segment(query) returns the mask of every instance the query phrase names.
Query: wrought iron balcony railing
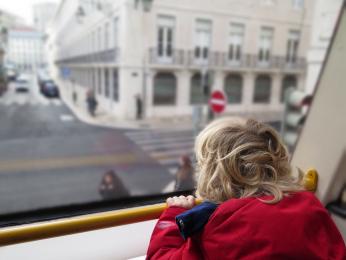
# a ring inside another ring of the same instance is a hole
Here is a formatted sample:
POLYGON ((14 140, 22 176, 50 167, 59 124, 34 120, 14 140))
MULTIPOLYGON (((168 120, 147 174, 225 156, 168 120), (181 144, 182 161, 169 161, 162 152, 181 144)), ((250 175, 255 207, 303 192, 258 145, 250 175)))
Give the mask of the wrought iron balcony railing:
POLYGON ((230 69, 247 69, 270 70, 275 69, 287 71, 298 70, 305 70, 306 66, 306 62, 305 58, 298 58, 293 61, 295 62, 287 62, 286 57, 282 56, 271 56, 266 60, 260 60, 258 55, 254 54, 242 54, 236 59, 230 60, 227 53, 223 52, 217 52, 204 49, 203 52, 196 52, 196 50, 179 50, 173 49, 170 56, 160 56, 158 52, 158 48, 150 48, 149 53, 149 65, 170 65, 194 68, 204 67, 230 69))
POLYGON ((165 50, 165 54, 161 53, 160 55, 158 48, 150 48, 149 51, 149 62, 150 64, 171 65, 185 65, 186 61, 185 60, 186 58, 183 50, 175 49, 173 49, 170 51, 165 50))

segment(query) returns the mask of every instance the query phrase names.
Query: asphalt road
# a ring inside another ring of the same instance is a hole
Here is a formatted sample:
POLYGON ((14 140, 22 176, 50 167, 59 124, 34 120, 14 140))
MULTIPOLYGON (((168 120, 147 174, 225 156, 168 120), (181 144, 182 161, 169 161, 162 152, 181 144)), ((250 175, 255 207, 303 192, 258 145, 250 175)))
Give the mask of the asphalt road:
MULTIPOLYGON (((172 191, 174 187, 175 174, 179 165, 179 158, 183 155, 188 155, 192 157, 192 151, 194 139, 192 129, 182 131, 170 129, 164 131, 156 130, 125 130, 106 128, 89 125, 79 121, 60 99, 47 99, 39 93, 36 81, 33 76, 30 91, 26 93, 18 93, 14 91, 14 83, 10 86, 8 91, 0 99, 0 215, 10 213, 42 208, 98 201, 102 200, 99 190, 100 183, 103 176, 109 169, 115 171, 130 195, 149 195, 172 191)), ((279 122, 269 123, 277 129, 281 128, 279 122)))
POLYGON ((47 99, 40 94, 33 77, 29 93, 15 93, 13 83, 6 94, 0 97, 0 214, 24 211, 34 209, 97 201, 103 199, 99 193, 99 187, 102 177, 106 171, 111 170, 115 171, 131 195, 144 195, 161 193, 168 183, 171 183, 174 177, 160 164, 126 136, 124 130, 111 129, 88 125, 77 120, 68 108, 58 99, 47 99))

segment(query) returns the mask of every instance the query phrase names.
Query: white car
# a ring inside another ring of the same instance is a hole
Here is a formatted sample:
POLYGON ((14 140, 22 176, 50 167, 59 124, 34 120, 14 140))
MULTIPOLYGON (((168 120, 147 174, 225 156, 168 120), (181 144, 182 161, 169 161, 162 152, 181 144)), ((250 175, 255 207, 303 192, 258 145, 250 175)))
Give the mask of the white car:
POLYGON ((21 75, 16 79, 15 84, 15 88, 16 92, 28 92, 30 88, 30 77, 26 75, 21 75))

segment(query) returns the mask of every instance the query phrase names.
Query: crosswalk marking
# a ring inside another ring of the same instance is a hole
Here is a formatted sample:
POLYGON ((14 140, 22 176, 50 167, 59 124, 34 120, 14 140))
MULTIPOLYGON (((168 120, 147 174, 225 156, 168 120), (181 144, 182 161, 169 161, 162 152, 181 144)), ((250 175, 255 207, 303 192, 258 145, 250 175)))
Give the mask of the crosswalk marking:
MULTIPOLYGON (((157 162, 167 169, 167 172, 174 177, 178 170, 180 162, 180 157, 184 155, 188 155, 192 160, 193 156, 194 137, 192 130, 180 130, 162 129, 158 130, 154 130, 134 131, 124 133, 126 136, 141 148, 141 149, 149 154, 151 158, 155 159, 157 162)), ((163 192, 173 191, 175 181, 173 181, 164 188, 163 192)))
POLYGON ((45 100, 29 99, 17 98, 15 99, 5 99, 1 100, 0 98, 0 105, 7 106, 28 106, 26 105, 35 106, 56 106, 58 107, 63 105, 61 104, 63 104, 61 100, 45 100))
POLYGON ((184 149, 188 149, 189 147, 193 147, 193 142, 183 142, 175 143, 169 142, 165 142, 163 143, 158 143, 151 145, 143 145, 141 146, 143 150, 148 151, 164 150, 164 148, 172 149, 173 148, 178 148, 183 147, 184 149))
POLYGON ((190 154, 192 153, 192 149, 180 149, 178 150, 168 150, 156 152, 152 152, 151 155, 156 158, 161 158, 163 156, 175 156, 179 158, 179 156, 186 154, 190 154))
POLYGON ((126 135, 130 138, 137 141, 142 140, 146 140, 154 138, 158 138, 163 137, 168 138, 175 138, 180 137, 186 135, 190 137, 191 137, 191 131, 183 130, 169 130, 171 131, 165 130, 166 131, 160 130, 153 130, 151 131, 145 131, 137 132, 139 131, 133 132, 127 132, 126 135), (178 136, 174 135, 171 137, 172 133, 176 133, 176 132, 180 134, 178 136))
MULTIPOLYGON (((166 138, 163 140, 166 142, 187 142, 193 140, 193 137, 189 137, 181 136, 182 137, 178 137, 166 138)), ((136 140, 136 143, 142 145, 151 144, 160 143, 163 141, 160 139, 156 139, 150 138, 152 139, 147 138, 142 140, 136 140)))

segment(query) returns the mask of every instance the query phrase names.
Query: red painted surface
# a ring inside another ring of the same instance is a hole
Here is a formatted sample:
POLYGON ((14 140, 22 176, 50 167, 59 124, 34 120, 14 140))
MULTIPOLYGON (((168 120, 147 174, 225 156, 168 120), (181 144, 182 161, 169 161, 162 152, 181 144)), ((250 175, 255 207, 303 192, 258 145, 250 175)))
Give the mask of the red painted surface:
POLYGON ((222 113, 225 109, 227 103, 226 98, 223 92, 218 90, 214 91, 213 90, 211 97, 209 101, 209 104, 211 108, 214 113, 222 113))

